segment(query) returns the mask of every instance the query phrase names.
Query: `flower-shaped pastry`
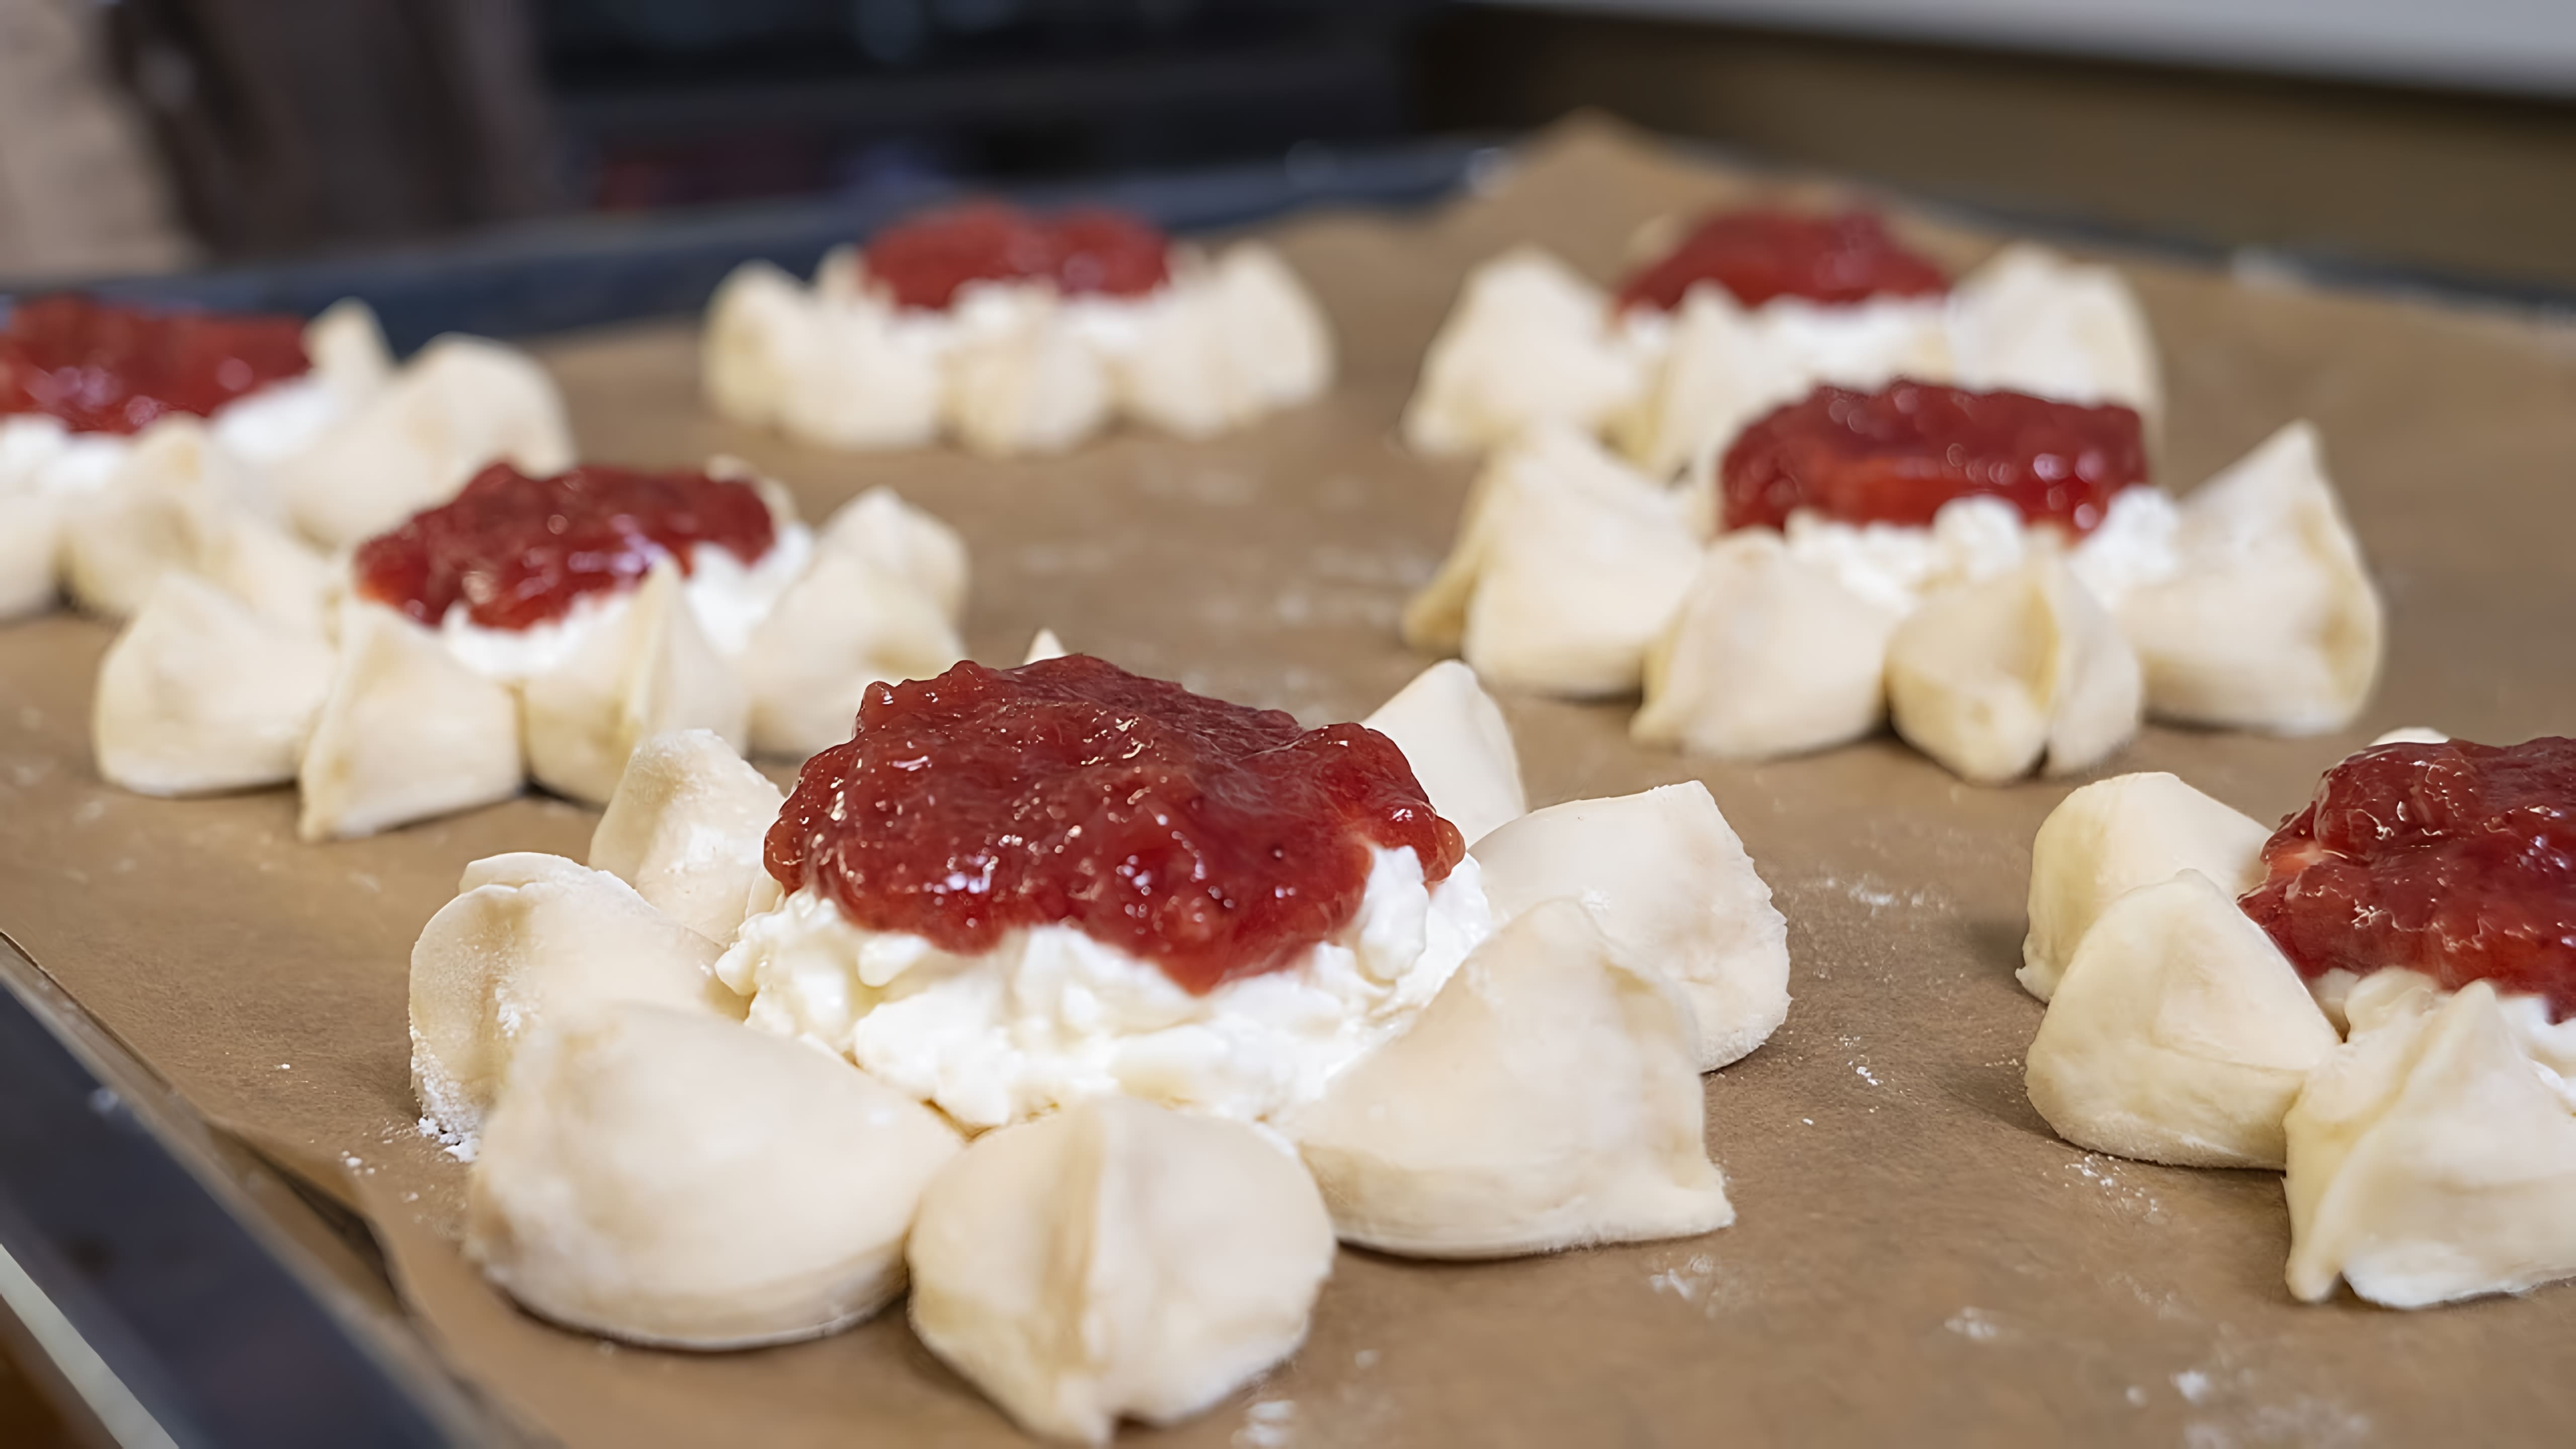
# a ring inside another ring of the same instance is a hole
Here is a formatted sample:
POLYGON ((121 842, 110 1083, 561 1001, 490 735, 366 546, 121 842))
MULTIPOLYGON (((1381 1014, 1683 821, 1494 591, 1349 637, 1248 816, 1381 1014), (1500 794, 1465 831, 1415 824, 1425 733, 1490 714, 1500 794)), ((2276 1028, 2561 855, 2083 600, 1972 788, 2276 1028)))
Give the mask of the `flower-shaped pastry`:
POLYGON ((1701 1073, 1757 1048, 1787 1011, 1785 926, 1732 830, 1697 784, 1525 813, 1508 728, 1467 671, 1436 665, 1364 725, 1302 730, 1288 715, 1224 704, 1075 655, 1001 671, 965 664, 938 679, 872 687, 852 739, 811 759, 785 802, 708 733, 661 737, 639 748, 592 844, 593 866, 525 855, 478 862, 414 949, 412 1015, 423 1126, 467 1150, 479 1130, 466 1242, 496 1281, 537 1312, 617 1338, 719 1347, 829 1331, 892 1296, 887 1245, 909 1234, 910 1318, 921 1340, 1036 1433, 1099 1442, 1122 1415, 1163 1423, 1192 1415, 1297 1347, 1340 1240, 1423 1257, 1487 1257, 1716 1230, 1734 1213, 1705 1145, 1701 1073), (790 1231, 745 1243, 739 1223, 783 1196, 790 1231))
POLYGON ((496 463, 452 499, 358 545, 342 566, 287 598, 265 600, 191 571, 164 578, 110 651, 100 673, 94 727, 100 769, 110 780, 147 793, 183 794, 298 781, 302 794, 301 834, 313 840, 360 835, 516 794, 527 779, 576 800, 606 802, 640 739, 675 729, 706 728, 739 748, 802 756, 840 736, 869 681, 937 673, 961 654, 954 629, 967 584, 964 547, 944 525, 880 488, 842 509, 817 537, 798 522, 785 492, 721 458, 704 471, 658 473, 593 465, 538 478, 496 463))
POLYGON ((2077 790, 2047 820, 2035 841, 2024 983, 2050 1004, 2026 1058, 2029 1098, 2060 1135, 2087 1148, 2176 1165, 2284 1169, 2292 1236, 2287 1282, 2301 1299, 2324 1300, 2340 1279, 2374 1302, 2411 1308, 2576 1276, 2576 938, 2576 741, 2549 737, 2499 749, 2408 733, 2352 755, 2325 775, 2309 805, 2272 833, 2168 775, 2123 776, 2077 790))
POLYGON ((1278 256, 1260 243, 1239 242, 1210 259, 1123 213, 1089 210, 1036 218, 999 203, 975 203, 920 215, 878 234, 864 249, 844 247, 826 256, 809 288, 764 262, 746 263, 724 282, 709 305, 702 367, 707 396, 720 414, 830 448, 918 447, 944 432, 969 448, 992 456, 1062 451, 1121 417, 1196 438, 1317 397, 1332 380, 1332 340, 1322 313, 1278 256))
POLYGON ((542 471, 565 467, 572 453, 560 402, 545 372, 517 351, 475 338, 443 337, 397 368, 367 307, 345 300, 308 324, 280 317, 148 312, 71 295, 20 302, 0 336, 0 618, 45 609, 63 591, 85 610, 116 618, 135 612, 164 573, 190 569, 275 605, 325 572, 321 556, 451 495, 475 469, 497 458, 542 471))

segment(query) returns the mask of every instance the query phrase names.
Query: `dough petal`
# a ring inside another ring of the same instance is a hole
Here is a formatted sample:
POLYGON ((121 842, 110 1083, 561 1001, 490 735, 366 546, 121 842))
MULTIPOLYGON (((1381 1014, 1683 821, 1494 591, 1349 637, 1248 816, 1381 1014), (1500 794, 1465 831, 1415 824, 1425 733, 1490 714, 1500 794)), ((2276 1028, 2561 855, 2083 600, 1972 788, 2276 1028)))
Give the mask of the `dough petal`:
POLYGON ((1228 247, 1217 259, 1208 282, 1219 339, 1238 384, 1262 411, 1298 406, 1319 396, 1331 386, 1335 372, 1334 333, 1319 304, 1277 252, 1263 242, 1247 241, 1228 247))
POLYGON ((650 736, 635 746, 590 842, 588 863, 631 884, 645 901, 683 925, 721 944, 731 940, 742 923, 753 887, 764 878, 764 839, 784 803, 781 791, 742 759, 734 746, 713 730, 690 729, 650 736))
POLYGON ((850 738, 862 693, 871 682, 934 677, 963 657, 962 645, 939 603, 909 580, 841 550, 825 549, 754 633, 740 665, 751 694, 751 740, 754 751, 804 757, 850 738))
POLYGON ((330 548, 347 547, 400 524, 412 513, 447 502, 480 468, 504 460, 535 476, 551 475, 573 465, 574 452, 560 397, 544 367, 515 348, 480 338, 452 335, 435 339, 379 390, 300 454, 279 464, 274 478, 289 515, 303 532, 330 548))
POLYGON ((270 785, 295 779, 297 757, 331 680, 334 655, 318 637, 275 627, 224 590, 187 573, 166 574, 105 655, 98 676, 91 730, 101 776, 129 790, 156 795, 197 794, 270 785))
POLYGON ((1630 727, 1636 740, 1727 758, 1762 758, 1822 748, 1870 734, 1886 716, 1884 679, 1888 644, 1900 615, 1853 593, 1829 573, 1792 557, 1777 532, 1753 528, 1726 535, 1706 551, 1680 609, 1645 657, 1643 706, 1630 727))
POLYGON ((1129 304, 1137 326, 1131 343, 1106 358, 1118 406, 1131 418, 1185 437, 1208 437, 1253 417, 1263 406, 1249 377, 1237 366, 1210 281, 1203 273, 1182 272, 1162 291, 1129 304))
POLYGON ((59 567, 66 502, 62 498, 30 488, 13 488, 8 479, 0 479, 0 621, 50 611, 58 597, 59 567))
POLYGON ((1169 1425, 1199 1412, 1297 1348, 1334 1255, 1333 1229, 1316 1188, 1295 1159, 1250 1127, 1113 1096, 984 1135, 931 1182, 910 1239, 911 1321, 920 1339, 1031 1433, 1104 1444, 1122 1415, 1169 1425))
POLYGON ((1459 300, 1428 349, 1418 387, 1403 416, 1403 433, 1411 447, 1434 456, 1473 454, 1501 446, 1531 427, 1549 423, 1589 434, 1635 403, 1643 388, 1646 369, 1614 329, 1608 296, 1547 252, 1525 244, 1479 266, 1466 278, 1459 300))
POLYGON ((2167 581, 2134 589, 2123 602, 2119 620, 2144 664, 2148 707, 2160 717, 2193 723, 2301 734, 2325 732, 2347 725, 2367 702, 2383 657, 2383 608, 2323 466, 2315 428, 2293 422, 2184 500, 2177 544, 2181 570, 2167 581))
POLYGON ((1968 388, 2013 390, 2080 403, 2117 403, 2136 409, 2152 426, 2161 415, 2162 392, 2158 359, 2144 311, 2125 279, 2114 267, 2074 263, 2045 248, 2027 243, 2009 246, 1959 284, 1952 294, 1950 327, 1958 384, 1968 388))
POLYGON ((1470 845, 1499 826, 1526 813, 1527 807, 1513 737, 1498 705, 1480 686, 1472 669, 1456 661, 1442 661, 1423 671, 1361 723, 1393 740, 1405 756, 1436 812, 1457 826, 1470 845))
POLYGON ((1584 435, 1550 427, 1520 440, 1493 459, 1463 524, 1453 560, 1407 611, 1408 639, 1433 644, 1455 602, 1462 611, 1458 646, 1481 678, 1491 684, 1582 697, 1620 694, 1638 688, 1648 650, 1678 608, 1697 569, 1700 550, 1683 521, 1686 499, 1625 468, 1584 435))
POLYGON ((2280 1169, 2287 1161, 2282 1121, 2310 1071, 2340 1045, 2337 1034, 2290 963, 2227 893, 2198 871, 2187 870, 2163 882, 2138 888, 2112 902, 2085 935, 2053 997, 2025 1060, 2029 1099, 2060 1136, 2076 1145, 2124 1157, 2182 1166, 2280 1169))
POLYGON ((365 301, 346 297, 326 308, 304 330, 304 346, 315 373, 344 398, 356 403, 374 394, 390 381, 397 368, 377 315, 365 301))
POLYGON ((244 504, 251 486, 240 465, 224 453, 201 422, 191 416, 169 415, 138 436, 102 490, 73 501, 64 520, 61 558, 65 585, 74 602, 91 613, 119 619, 135 613, 166 573, 196 568, 207 539, 244 504))
POLYGON ((1068 652, 1063 643, 1051 629, 1041 627, 1033 637, 1022 663, 1034 663, 1065 656, 1068 652))
POLYGON ((1416 1257, 1473 1258, 1539 1253, 1594 1243, 1697 1235, 1728 1225, 1735 1215, 1703 1143, 1703 1097, 1693 1050, 1691 1009, 1676 987, 1658 972, 1624 963, 1580 904, 1546 900, 1512 921, 1468 958, 1409 1032, 1347 1069, 1322 1098, 1281 1122, 1314 1172, 1343 1241, 1416 1257))
POLYGON ((932 598, 952 624, 962 621, 969 585, 969 556, 963 538, 939 517, 908 503, 890 487, 874 487, 838 509, 824 526, 820 538, 821 549, 849 553, 884 571, 908 580, 932 598))
POLYGON ((2044 821, 2033 842, 2027 931, 2018 979, 2037 999, 2049 1001, 2082 940, 2108 904, 2130 891, 2166 880, 2185 869, 2202 874, 2233 898, 2258 885, 2262 875, 2261 851, 2270 829, 2164 772, 2127 774, 2092 783, 2069 794, 2044 821))
POLYGON ((329 603, 341 581, 330 559, 263 518, 236 510, 208 528, 198 545, 195 570, 236 597, 267 623, 315 639, 326 637, 329 603))
POLYGON ((475 673, 453 659, 435 636, 388 609, 363 604, 347 607, 341 618, 340 651, 330 685, 299 765, 300 835, 308 841, 365 836, 402 824, 505 799, 518 793, 524 780, 518 698, 509 688, 475 673))
POLYGON ((511 1086, 483 1135, 467 1196, 464 1250, 499 1285, 544 1318, 631 1342, 698 1349, 740 1348, 824 1335, 874 1314, 903 1289, 903 1242, 926 1182, 959 1151, 959 1135, 933 1113, 824 1052, 702 1014, 625 1002, 564 1012, 528 1038, 511 1071, 511 1086))
POLYGON ((710 298, 701 339, 700 377, 709 405, 724 418, 754 426, 778 426, 784 402, 798 368, 810 366, 815 348, 806 297, 795 279, 768 261, 752 260, 738 266, 724 278, 710 298))
POLYGON ((2010 574, 1938 593, 1899 626, 1889 641, 1886 678, 1891 717, 1899 734, 1962 778, 1979 783, 2007 782, 2044 763, 2048 774, 2074 773, 2101 761, 2133 737, 2139 724, 2141 691, 2138 660, 2106 611, 2076 584, 2060 559, 2043 553, 2010 574))
POLYGON ((748 740, 749 699, 742 679, 706 637, 687 601, 678 568, 667 559, 655 564, 619 615, 584 641, 564 665, 528 681, 522 695, 528 773, 543 786, 584 803, 604 804, 615 791, 630 754, 641 739, 673 730, 708 729, 738 748, 748 740))
POLYGON ((1096 433, 1108 422, 1113 399, 1108 367, 1094 350, 1059 321, 1060 307, 1052 298, 1031 298, 1010 326, 959 341, 948 356, 943 414, 951 433, 968 449, 991 458, 1062 452, 1096 433))
POLYGON ((2538 1060, 2490 984, 2476 981, 2444 1000, 2422 992, 2412 1006, 2370 1021, 2355 991, 2353 1037, 2313 1074, 2288 1117, 2287 1195, 2293 1231, 2287 1285, 2301 1299, 2322 1301, 2340 1277, 2370 1302, 2408 1308, 2494 1293, 2516 1292, 2576 1274, 2576 1092, 2561 1062, 2538 1060))
POLYGON ((1509 920, 1554 897, 1580 901, 1622 962, 1638 972, 1659 972, 1677 985, 1691 1008, 1695 1066, 1702 1072, 1724 1066, 1757 1049, 1784 1020, 1790 1002, 1785 921, 1737 836, 1702 783, 1689 781, 1623 797, 1572 801, 1531 813, 1477 842, 1473 852, 1482 869, 1485 892, 1498 920, 1509 920))
POLYGON ((500 1096, 514 1052, 529 1033, 560 1010, 608 1001, 642 1001, 739 1021, 745 1005, 712 976, 717 944, 663 916, 616 876, 526 852, 476 863, 462 883, 464 889, 426 923, 410 955, 409 1002, 413 1085, 423 1112, 448 1132, 476 1133, 500 1096))

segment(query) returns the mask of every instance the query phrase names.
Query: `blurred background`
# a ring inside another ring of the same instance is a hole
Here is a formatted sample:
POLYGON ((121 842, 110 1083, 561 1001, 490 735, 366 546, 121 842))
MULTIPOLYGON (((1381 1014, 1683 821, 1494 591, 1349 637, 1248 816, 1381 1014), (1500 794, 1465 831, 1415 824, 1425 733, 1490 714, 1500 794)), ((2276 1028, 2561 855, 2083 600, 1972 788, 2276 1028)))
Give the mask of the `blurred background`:
POLYGON ((1476 4, 1420 0, 0 0, 0 283, 359 252, 592 213, 647 216, 795 197, 852 199, 954 184, 1090 178, 1232 163, 1292 166, 1421 135, 1507 135, 1586 106, 1766 160, 1825 168, 1999 210, 2224 248, 2259 247, 2534 288, 2576 288, 2576 4, 2550 0, 1564 0, 1476 4))

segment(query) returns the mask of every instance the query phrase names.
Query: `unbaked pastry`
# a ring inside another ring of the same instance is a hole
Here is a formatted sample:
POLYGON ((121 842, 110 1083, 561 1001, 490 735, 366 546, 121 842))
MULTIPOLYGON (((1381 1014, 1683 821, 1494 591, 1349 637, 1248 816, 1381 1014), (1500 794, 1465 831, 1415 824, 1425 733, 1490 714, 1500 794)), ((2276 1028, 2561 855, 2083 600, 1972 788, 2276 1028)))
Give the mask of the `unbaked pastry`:
POLYGON ((768 262, 752 261, 727 276, 710 301, 700 369, 711 404, 720 415, 751 425, 776 427, 806 442, 845 449, 896 448, 924 445, 937 435, 943 389, 937 350, 929 337, 898 329, 892 309, 873 299, 843 295, 819 286, 811 297, 794 279, 768 262))
POLYGON ((873 1314, 902 1290, 904 1240, 926 1182, 959 1151, 959 1135, 933 1113, 827 1054, 704 1013, 622 1001, 557 1010, 521 1044, 471 1170, 464 1226, 464 1252, 526 1308, 558 1323, 632 1342, 699 1349, 739 1348, 825 1335, 873 1314))
POLYGON ((1551 898, 1580 901, 1620 959, 1634 970, 1659 972, 1677 984, 1691 1009, 1694 1065, 1702 1072, 1725 1066, 1757 1049, 1784 1020, 1789 1006, 1786 926, 1769 890, 1704 784, 1690 780, 1623 797, 1572 801, 1525 815, 1476 842, 1472 851, 1482 868, 1485 893, 1498 919, 1506 921, 1551 898))
POLYGON ((1528 811, 1515 746, 1499 706, 1480 686, 1472 669, 1456 661, 1442 661, 1424 670, 1361 723, 1395 741, 1438 815, 1452 822, 1469 845, 1528 811))
POLYGON ((1591 1243, 1696 1235, 1727 1226, 1735 1217, 1718 1169, 1707 1156, 1690 1005, 1676 985, 1652 968, 1623 961, 1580 903, 1552 898, 1526 910, 1470 956, 1408 1033, 1346 1070, 1322 1098, 1280 1122, 1314 1173, 1343 1241, 1412 1256, 1464 1259, 1538 1253, 1591 1243))
POLYGON ((1637 344, 1619 334, 1606 293, 1540 248, 1523 245, 1480 265, 1466 277, 1459 298, 1426 355, 1418 385, 1402 419, 1403 434, 1412 447, 1435 456, 1474 454, 1497 448, 1542 425, 1557 425, 1582 434, 1596 433, 1639 395, 1648 366, 1637 344))
POLYGON ((754 751, 803 757, 848 739, 864 689, 875 681, 934 677, 963 657, 962 643, 939 602, 912 582, 852 549, 819 549, 813 564, 753 633, 740 665, 751 696, 750 740, 754 751))
POLYGON ((57 593, 58 561, 66 500, 30 487, 18 487, 0 477, 0 622, 51 608, 57 593))
POLYGON ((1888 643, 1886 678, 1890 715, 1899 734, 1966 780, 1993 784, 2017 778, 2037 765, 2052 775, 2081 771, 2109 756, 2134 736, 2140 721, 2141 679, 2138 659, 2112 618, 2072 577, 2058 558, 2043 554, 2009 575, 1937 594, 1898 627, 1888 643))
POLYGON ((970 450, 993 457, 1061 452, 1098 431, 1110 418, 1114 401, 1108 367, 1101 355, 1059 319, 1061 305, 1049 293, 1030 291, 1007 327, 960 339, 948 355, 942 415, 946 427, 970 450))
POLYGON ((1764 758, 1818 749, 1869 735, 1886 716, 1884 678, 1888 644, 1901 614, 1852 592, 1831 573, 1793 557, 1777 532, 1750 528, 1723 536, 1706 550, 1685 599, 1645 657, 1643 706, 1632 720, 1631 733, 1641 743, 1670 745, 1723 758, 1764 758))
POLYGON ((2339 1277, 2370 1302, 2410 1308, 2486 1294, 2516 1292, 2576 1273, 2576 1033, 2546 1026, 2537 1001, 2507 1002, 2486 981, 2473 982, 2445 999, 2412 973, 2382 970, 2352 989, 2352 1038, 2312 1075, 2288 1116, 2287 1194, 2293 1235, 2286 1279, 2295 1296, 2314 1302, 2330 1296, 2339 1277))
POLYGON ((911 1322, 920 1339, 1034 1434, 1104 1444, 1122 1415, 1165 1425, 1191 1416, 1297 1349, 1334 1256, 1333 1226, 1312 1182, 1293 1157, 1251 1127, 1110 1097, 985 1135, 929 1183, 907 1252, 912 1275, 911 1322))
POLYGON ((762 866, 763 839, 784 801, 779 789, 741 758, 733 744, 710 729, 690 729, 648 736, 634 747, 590 841, 588 864, 628 882, 647 903, 718 944, 730 941, 741 924, 754 887, 767 878, 762 866))
POLYGON ((711 975, 717 944, 665 917, 617 877, 556 857, 517 852, 476 862, 463 876, 459 894, 426 923, 410 955, 409 1002, 413 1089, 426 1116, 453 1135, 478 1132, 501 1092, 513 1055, 527 1035, 557 1011, 609 1001, 647 1002, 739 1022, 744 1004, 711 975))
POLYGON ((94 753, 102 777, 124 788, 146 794, 183 795, 257 787, 295 779, 298 756, 332 679, 333 653, 321 639, 271 622, 223 589, 183 571, 164 575, 100 664, 91 723, 94 753))
POLYGON ((232 512, 247 507, 254 487, 244 466, 219 447, 200 418, 172 413, 138 434, 101 490, 72 501, 64 518, 61 549, 63 581, 73 601, 85 611, 115 619, 133 614, 167 573, 195 567, 206 541, 232 512))
POLYGON ((2338 1036, 2294 968, 2228 892, 2194 869, 2123 894, 2100 913, 2072 957, 2025 1058, 2028 1098, 2059 1136, 2082 1147, 2126 1157, 2183 1166, 2281 1169, 2286 1161, 2282 1121, 2311 1070, 2338 1048, 2338 1036))
POLYGON ((2197 871, 2233 898, 2252 888, 2262 877, 2261 851, 2270 829, 2164 772, 2127 774, 2089 784, 2069 794, 2043 822, 2033 842, 2027 930, 2018 981, 2042 1002, 2050 1000, 2084 936, 2111 902, 2133 890, 2165 881, 2185 870, 2197 871))
POLYGON ((954 528, 929 512, 909 504, 890 487, 876 486, 835 510, 817 537, 820 551, 845 551, 883 570, 906 579, 929 596, 953 625, 962 621, 969 585, 969 556, 964 541, 954 528))
POLYGON ((527 681, 521 697, 528 774, 545 787, 585 803, 606 804, 637 743, 648 736, 681 729, 709 729, 739 750, 748 739, 749 701, 742 681, 705 635, 683 591, 677 564, 664 558, 653 565, 618 617, 591 632, 564 664, 527 681))
POLYGON ((329 689, 299 764, 299 834, 308 841, 364 836, 395 825, 509 798, 519 792, 524 776, 518 699, 511 689, 477 674, 453 658, 435 635, 387 608, 352 603, 340 614, 339 652, 329 689))
POLYGON ((2290 424, 2182 501, 2178 572, 2164 581, 2136 589, 2121 603, 2120 622, 2144 663, 2147 707, 2160 718, 2305 735, 2339 728, 2358 714, 2376 679, 2382 656, 2382 607, 2323 466, 2316 430, 2304 421, 2290 424))
POLYGON ((1949 331, 1957 384, 1974 389, 2018 391, 2080 403, 2118 403, 2135 409, 2152 425, 2161 413, 2160 367, 2145 313, 2124 278, 2112 267, 2074 263, 2037 244, 2017 243, 2006 247, 1962 281, 1950 296, 1949 331))

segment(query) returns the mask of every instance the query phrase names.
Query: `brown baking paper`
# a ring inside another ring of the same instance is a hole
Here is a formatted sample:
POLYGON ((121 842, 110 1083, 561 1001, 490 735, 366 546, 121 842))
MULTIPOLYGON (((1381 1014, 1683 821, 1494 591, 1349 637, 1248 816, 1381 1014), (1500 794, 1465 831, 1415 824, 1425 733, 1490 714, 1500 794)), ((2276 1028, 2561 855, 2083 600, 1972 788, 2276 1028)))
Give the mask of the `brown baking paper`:
MULTIPOLYGON (((2167 1169, 2088 1154, 2055 1140, 2024 1100, 2018 1063, 2041 1009, 2014 985, 2030 837, 2070 782, 1969 788, 1889 738, 1771 765, 1719 765, 1631 747, 1627 706, 1507 700, 1535 804, 1702 778, 1742 835, 1789 920, 1795 1002, 1785 1027, 1755 1056, 1707 1080, 1708 1135, 1741 1217, 1713 1236, 1482 1265, 1422 1264, 1345 1251, 1297 1357, 1189 1426, 1130 1437, 1190 1445, 2188 1442, 2192 1445, 2565 1442, 2576 1422, 2576 1287, 2416 1314, 2292 1302, 2281 1283, 2288 1229, 2277 1175, 2167 1169)), ((456 1372, 517 1420, 572 1444, 1008 1444, 1013 1427, 912 1340, 898 1312, 825 1342, 701 1356, 621 1348, 534 1322, 484 1285, 453 1246, 464 1168, 418 1134, 406 1076, 405 975, 409 945, 471 858, 511 848, 582 854, 594 815, 538 797, 352 844, 298 844, 290 791, 180 803, 124 795, 97 780, 85 738, 89 683, 108 628, 60 616, 0 631, 0 927, 200 1110, 321 1171, 335 1163, 376 1228, 415 1320, 456 1372)), ((1129 667, 1320 722, 1360 716, 1424 664, 1396 640, 1398 607, 1445 550, 1468 470, 1417 461, 1391 439, 1419 359, 1466 266, 1526 237, 1605 277, 1641 222, 1764 189, 1598 123, 1573 123, 1528 146, 1483 192, 1420 220, 1317 214, 1269 230, 1338 326, 1344 379, 1329 401, 1208 444, 1127 433, 1050 462, 992 463, 945 452, 835 457, 715 420, 697 398, 691 327, 660 323, 547 343, 589 458, 668 465, 733 451, 787 480, 811 517, 879 482, 953 521, 974 549, 969 641, 980 659, 1015 663, 1036 627, 1129 667)), ((2185 489, 2292 417, 2313 418, 2391 610, 2387 674, 2360 727, 2309 741, 2152 728, 2113 768, 2169 770, 2266 819, 2290 810, 2340 753, 2400 723, 2501 742, 2576 727, 2569 549, 2576 536, 2576 337, 2537 321, 2144 264, 2132 268, 2166 355, 2170 402, 2161 478, 2185 489)), ((1963 265, 1994 240, 1909 220, 1910 235, 1963 265)))

